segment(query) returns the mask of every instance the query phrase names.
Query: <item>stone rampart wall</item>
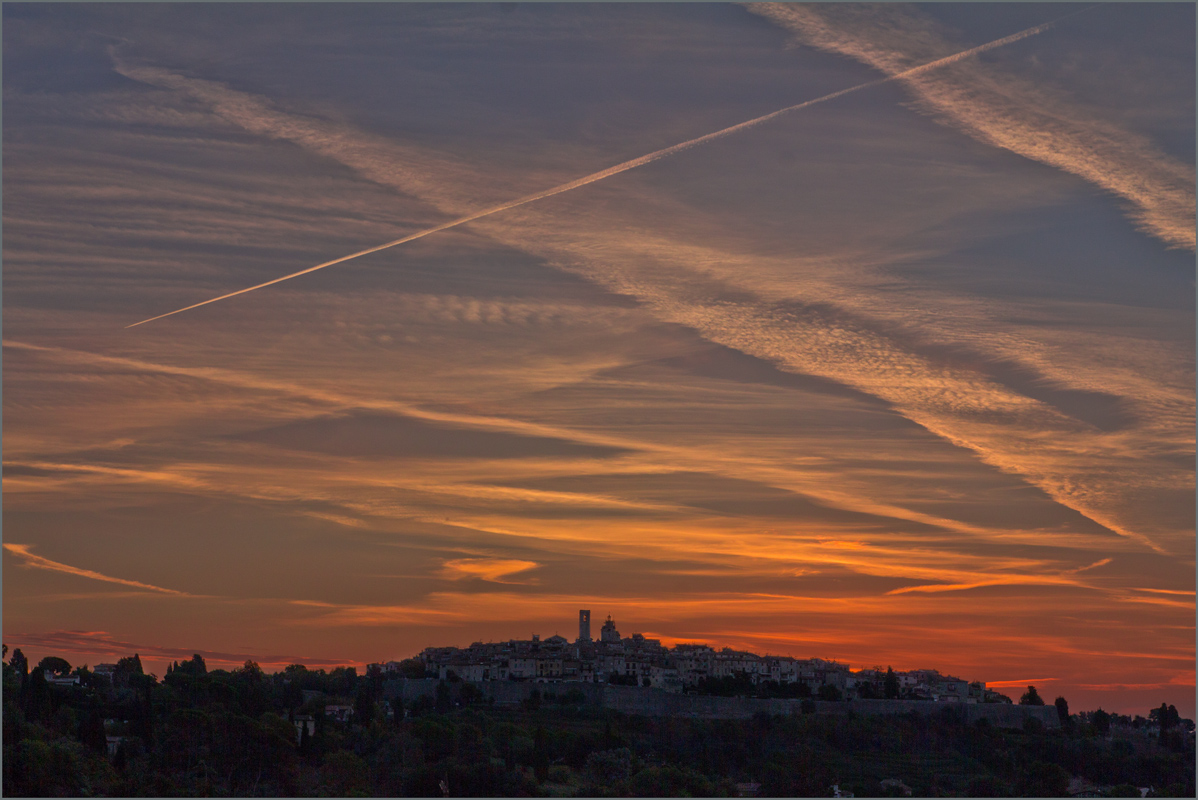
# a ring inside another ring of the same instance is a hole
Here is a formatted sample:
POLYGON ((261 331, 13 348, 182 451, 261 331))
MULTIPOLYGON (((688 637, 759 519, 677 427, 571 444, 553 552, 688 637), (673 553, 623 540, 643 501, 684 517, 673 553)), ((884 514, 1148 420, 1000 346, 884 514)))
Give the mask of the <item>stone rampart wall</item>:
MULTIPOLYGON (((784 716, 802 714, 800 699, 765 699, 678 694, 659 689, 574 682, 540 683, 525 681, 486 681, 472 684, 498 705, 515 705, 524 702, 536 691, 548 702, 550 695, 561 697, 572 690, 581 693, 586 704, 605 708, 622 713, 646 716, 670 716, 706 719, 749 719, 760 713, 784 716)), ((1048 728, 1060 727, 1055 706, 1032 706, 893 700, 816 701, 814 713, 844 715, 851 713, 863 715, 916 713, 923 715, 947 714, 970 724, 984 718, 996 727, 1021 728, 1028 717, 1037 719, 1048 728)), ((424 696, 435 697, 437 679, 400 679, 386 682, 385 697, 401 697, 406 705, 424 696)), ((452 696, 456 698, 463 683, 447 683, 452 696)))

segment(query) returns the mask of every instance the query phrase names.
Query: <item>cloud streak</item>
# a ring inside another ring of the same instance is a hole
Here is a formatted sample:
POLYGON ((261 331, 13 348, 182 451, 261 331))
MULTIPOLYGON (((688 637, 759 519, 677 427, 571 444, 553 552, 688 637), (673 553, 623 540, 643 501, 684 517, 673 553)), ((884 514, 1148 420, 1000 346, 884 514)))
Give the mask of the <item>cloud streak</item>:
POLYGON ((539 562, 524 560, 512 559, 471 558, 473 559, 457 559, 444 562, 442 574, 448 579, 455 580, 475 578, 494 583, 509 584, 528 584, 530 580, 506 580, 510 576, 525 572, 540 566, 539 562))
MULTIPOLYGON (((585 186, 687 150, 696 146, 741 132, 788 114, 853 93, 896 80, 913 78, 1046 31, 1056 23, 1049 22, 879 79, 854 86, 772 112, 720 130, 673 145, 557 186, 483 209, 385 243, 330 260, 277 278, 149 318, 126 326, 130 328, 273 285, 367 255, 391 248, 495 214, 585 186)), ((156 85, 207 95, 230 96, 228 89, 212 82, 189 79, 155 68, 130 65, 113 55, 117 71, 129 78, 156 85)))
POLYGON ((195 597, 187 593, 136 581, 108 576, 98 572, 80 568, 54 561, 30 552, 31 545, 12 543, 4 543, 2 548, 23 560, 22 567, 46 570, 94 580, 128 586, 152 592, 183 597, 195 597))
POLYGON ((198 652, 208 663, 240 666, 247 660, 251 660, 266 668, 280 669, 291 664, 301 664, 313 668, 333 667, 348 665, 362 666, 361 662, 341 660, 314 659, 300 656, 227 652, 188 648, 181 648, 127 641, 115 637, 106 631, 60 630, 42 634, 11 634, 5 638, 19 646, 40 648, 52 653, 68 653, 117 659, 136 653, 144 659, 171 660, 189 659, 198 652))
POLYGON ((906 65, 954 47, 944 34, 911 10, 864 4, 833 5, 827 4, 751 3, 745 7, 791 32, 801 43, 853 58, 905 83, 914 94, 920 110, 978 140, 1075 175, 1123 199, 1135 226, 1172 247, 1195 250, 1195 178, 1193 169, 1157 151, 1150 143, 1109 123, 1088 119, 1077 109, 1014 77, 978 67, 943 73, 913 72, 906 65))

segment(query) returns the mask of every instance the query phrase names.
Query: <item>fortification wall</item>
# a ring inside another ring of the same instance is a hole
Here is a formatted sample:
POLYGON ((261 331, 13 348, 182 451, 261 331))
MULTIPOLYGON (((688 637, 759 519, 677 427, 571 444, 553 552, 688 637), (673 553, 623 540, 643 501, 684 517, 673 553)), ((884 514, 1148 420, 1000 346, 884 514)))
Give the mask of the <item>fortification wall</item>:
MULTIPOLYGON (((584 703, 627 714, 646 716, 670 716, 706 719, 748 719, 760 714, 787 716, 802 714, 802 701, 795 699, 765 699, 677 694, 658 689, 573 682, 544 683, 507 681, 486 681, 473 684, 483 695, 498 705, 516 705, 526 701, 535 690, 544 700, 552 696, 561 697, 570 692, 580 692, 584 703)), ((1059 728, 1059 719, 1054 706, 1034 706, 893 700, 817 701, 813 701, 815 713, 837 715, 857 714, 864 715, 891 714, 950 715, 970 725, 983 718, 996 727, 1021 728, 1028 717, 1037 719, 1047 728, 1059 728)), ((400 696, 406 705, 422 697, 435 697, 438 679, 401 679, 385 684, 385 697, 400 696)), ((452 696, 456 698, 463 683, 447 683, 452 696)))

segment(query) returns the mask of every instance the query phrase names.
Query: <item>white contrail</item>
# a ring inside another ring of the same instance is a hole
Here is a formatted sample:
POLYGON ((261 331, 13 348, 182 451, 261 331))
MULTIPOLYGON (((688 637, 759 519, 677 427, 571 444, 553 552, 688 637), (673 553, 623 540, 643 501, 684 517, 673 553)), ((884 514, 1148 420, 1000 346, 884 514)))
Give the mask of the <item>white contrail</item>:
POLYGON ((946 66, 983 52, 1041 33, 1054 25, 1054 20, 932 62, 807 101, 656 151, 561 185, 476 212, 374 247, 355 252, 266 282, 232 292, 134 323, 129 328, 292 279, 340 263, 402 244, 506 210, 581 187, 683 151, 700 144, 756 126, 783 115, 878 85, 916 76, 924 72, 946 66))
MULTIPOLYGON (((907 79, 908 85, 921 112, 981 142, 1073 174, 1122 199, 1126 214, 1137 228, 1165 243, 1168 248, 1195 249, 1195 199, 1193 167, 1161 152, 1147 139, 1096 117, 1062 98, 1046 95, 1041 88, 1010 73, 992 72, 982 75, 975 67, 907 79)), ((889 75, 938 53, 952 52, 949 41, 930 27, 926 17, 887 5, 884 10, 854 4, 754 3, 745 7, 791 32, 800 43, 852 58, 889 75)))

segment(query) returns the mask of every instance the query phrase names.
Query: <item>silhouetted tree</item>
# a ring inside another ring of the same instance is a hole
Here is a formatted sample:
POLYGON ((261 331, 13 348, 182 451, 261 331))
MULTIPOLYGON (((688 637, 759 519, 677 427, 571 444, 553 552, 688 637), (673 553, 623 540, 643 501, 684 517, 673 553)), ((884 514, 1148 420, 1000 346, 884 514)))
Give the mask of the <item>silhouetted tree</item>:
POLYGON ((1164 703, 1157 709, 1153 709, 1150 713, 1150 719, 1154 717, 1163 734, 1178 724, 1180 720, 1180 716, 1175 707, 1164 703))
POLYGON ((44 670, 44 672, 49 672, 60 676, 69 674, 71 670, 71 665, 66 660, 56 656, 47 656, 40 661, 38 666, 44 670))
POLYGON ((1044 702, 1033 685, 1028 685, 1028 691, 1023 694, 1020 699, 1019 704, 1021 705, 1044 706, 1044 702))
POLYGON ((36 666, 30 673, 27 682, 26 689, 23 695, 25 713, 27 718, 32 721, 44 721, 51 714, 51 700, 49 688, 44 676, 44 669, 36 666))
POLYGON ((884 694, 886 699, 897 699, 900 693, 900 689, 898 677, 894 672, 892 668, 888 666, 886 675, 884 681, 884 694))
POLYGON ((28 662, 20 648, 15 648, 9 663, 14 670, 18 680, 18 685, 23 690, 29 673, 28 662))
POLYGON ((1068 704, 1066 700, 1063 696, 1058 696, 1054 702, 1061 725, 1065 728, 1069 728, 1071 723, 1070 718, 1068 704))
POLYGON ((125 657, 118 660, 115 670, 127 674, 145 674, 138 654, 131 657, 125 657))
POLYGON ((79 728, 79 738, 82 743, 94 752, 101 754, 106 754, 106 738, 102 715, 97 703, 93 703, 84 716, 79 728))
POLYGON ((330 676, 333 685, 333 689, 335 693, 348 696, 353 694, 358 680, 357 672, 355 667, 338 667, 333 670, 330 676))
POLYGON ((374 714, 374 707, 375 701, 372 693, 367 686, 361 686, 358 692, 354 699, 354 710, 353 719, 354 723, 363 726, 369 726, 373 720, 374 714))
MULTIPOLYGON (((189 660, 176 665, 173 671, 177 673, 187 674, 195 677, 202 676, 207 674, 206 664, 202 656, 197 653, 189 660)), ((140 666, 140 660, 137 665, 140 666)))
POLYGON ((1098 733, 1103 734, 1109 733, 1111 718, 1110 714, 1100 708, 1091 714, 1091 721, 1098 733))
POLYGON ((123 687, 129 684, 132 676, 139 675, 144 675, 139 656, 135 654, 133 657, 124 657, 118 660, 113 672, 112 677, 113 685, 117 687, 123 687))
POLYGON ((421 679, 429 676, 426 673, 424 664, 417 658, 409 658, 399 663, 399 671, 402 676, 409 679, 421 679))
POLYGON ((1025 767, 1017 779, 1016 788, 1020 796, 1031 797, 1062 797, 1067 796, 1070 779, 1070 774, 1057 764, 1035 761, 1025 767))
POLYGON ((543 726, 538 724, 534 734, 534 750, 533 763, 534 773, 538 782, 543 782, 547 780, 550 764, 547 749, 546 734, 543 726))

